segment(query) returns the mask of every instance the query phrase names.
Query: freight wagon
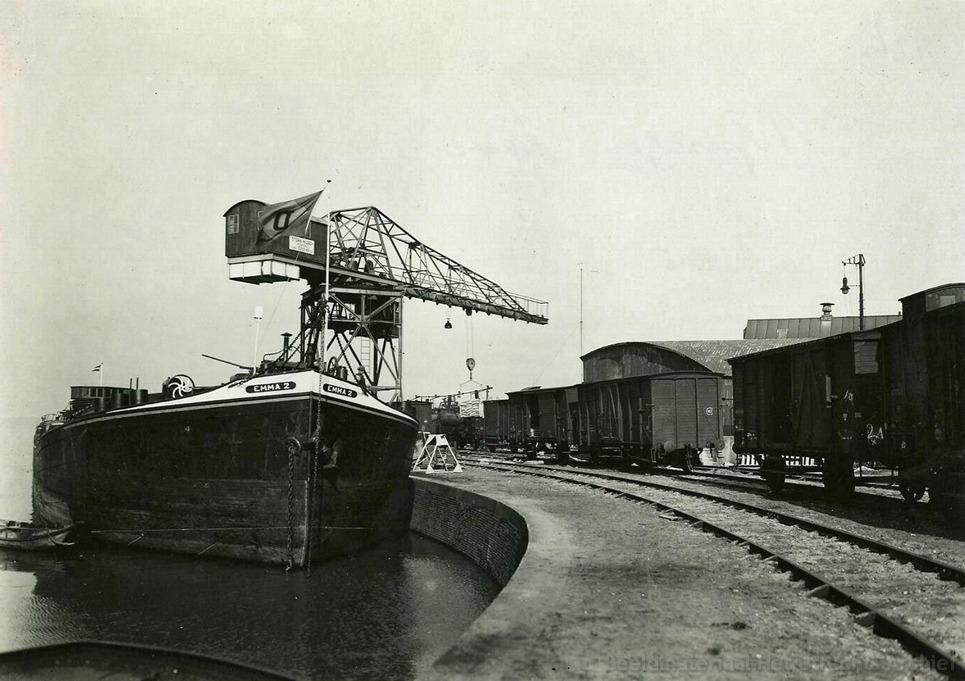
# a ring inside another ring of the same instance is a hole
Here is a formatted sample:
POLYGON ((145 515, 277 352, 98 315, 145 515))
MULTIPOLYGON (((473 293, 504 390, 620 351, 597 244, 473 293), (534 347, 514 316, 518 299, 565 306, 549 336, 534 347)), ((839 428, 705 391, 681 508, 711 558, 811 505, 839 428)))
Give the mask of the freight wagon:
POLYGON ((484 401, 484 441, 490 452, 495 452, 497 448, 507 448, 514 453, 518 452, 517 434, 510 416, 510 405, 508 399, 492 399, 484 401))
POLYGON ((484 400, 484 441, 487 448, 490 452, 494 452, 498 449, 507 449, 514 454, 519 453, 522 443, 522 426, 523 418, 518 405, 511 405, 509 398, 484 400))
POLYGON ((483 443, 483 418, 479 416, 462 416, 462 406, 452 399, 444 400, 434 407, 432 401, 418 400, 406 400, 403 410, 419 422, 420 433, 444 434, 453 447, 474 449, 483 443))
POLYGON ((420 432, 429 432, 429 423, 433 412, 432 402, 427 400, 406 400, 404 404, 404 411, 415 419, 419 424, 419 428, 420 432))
POLYGON ((734 385, 735 451, 759 456, 762 474, 774 491, 784 486, 785 456, 808 455, 820 460, 824 485, 834 494, 849 494, 854 488, 854 466, 868 463, 898 468, 903 494, 912 501, 933 485, 941 504, 961 493, 963 460, 963 420, 965 413, 963 365, 963 327, 965 323, 965 284, 950 284, 902 298, 903 320, 871 330, 852 332, 778 349, 732 358, 734 385))
POLYGON ((699 452, 706 447, 720 451, 724 447, 721 411, 723 375, 711 372, 674 372, 653 375, 583 383, 578 386, 579 412, 575 430, 579 452, 588 454, 591 461, 607 456, 620 456, 624 461, 647 465, 676 465, 688 471, 699 463, 699 452))
POLYGON ((543 454, 552 453, 562 462, 567 461, 572 438, 573 420, 576 414, 577 390, 575 386, 546 388, 535 387, 508 393, 508 430, 511 452, 522 451, 529 460, 543 454))
POLYGON ((898 470, 900 487, 907 500, 916 502, 928 491, 930 500, 947 512, 962 508, 961 494, 965 486, 965 284, 950 284, 902 298, 904 321, 883 328, 878 354, 883 380, 882 400, 885 423, 882 431, 872 434, 881 438, 889 460, 898 470))
POLYGON ((884 463, 885 450, 876 436, 883 424, 880 402, 880 379, 876 356, 880 329, 843 334, 732 359, 734 387, 735 450, 738 454, 749 453, 758 458, 763 476, 772 490, 779 491, 783 486, 786 469, 785 457, 809 456, 815 458, 821 466, 825 486, 834 492, 847 493, 854 488, 853 462, 884 463))

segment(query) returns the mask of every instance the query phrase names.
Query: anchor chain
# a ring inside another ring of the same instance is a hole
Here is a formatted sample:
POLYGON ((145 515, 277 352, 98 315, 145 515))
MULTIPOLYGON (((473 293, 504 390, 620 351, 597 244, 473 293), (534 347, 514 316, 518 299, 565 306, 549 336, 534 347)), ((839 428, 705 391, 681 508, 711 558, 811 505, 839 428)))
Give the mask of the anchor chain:
POLYGON ((316 413, 316 418, 315 427, 313 435, 313 440, 315 444, 317 454, 321 446, 321 435, 323 411, 322 399, 323 385, 323 371, 321 366, 319 366, 318 373, 318 405, 316 413))
MULTIPOLYGON (((311 477, 312 493, 312 506, 309 510, 309 519, 313 522, 306 522, 306 538, 313 530, 313 526, 320 522, 321 507, 321 499, 317 498, 322 489, 319 479, 319 459, 321 455, 322 445, 323 403, 322 397, 323 391, 323 368, 320 361, 318 369, 318 403, 316 413, 315 427, 312 439, 314 443, 314 452, 312 456, 312 473, 311 477)), ((306 558, 307 577, 311 574, 312 556, 315 547, 313 542, 306 558)), ((317 537, 312 536, 313 540, 317 537)))
POLYGON ((287 522, 287 542, 285 568, 286 572, 290 572, 293 567, 293 554, 294 512, 293 506, 294 496, 293 490, 294 486, 294 469, 296 450, 289 441, 287 444, 288 456, 288 477, 287 522))
POLYGON ((314 527, 317 523, 317 516, 321 511, 321 499, 315 496, 321 491, 321 486, 318 481, 319 469, 319 459, 318 446, 312 455, 312 484, 313 488, 312 501, 309 516, 312 520, 306 528, 306 535, 312 532, 312 540, 309 544, 311 548, 306 558, 306 576, 310 576, 312 567, 312 558, 314 551, 314 527))

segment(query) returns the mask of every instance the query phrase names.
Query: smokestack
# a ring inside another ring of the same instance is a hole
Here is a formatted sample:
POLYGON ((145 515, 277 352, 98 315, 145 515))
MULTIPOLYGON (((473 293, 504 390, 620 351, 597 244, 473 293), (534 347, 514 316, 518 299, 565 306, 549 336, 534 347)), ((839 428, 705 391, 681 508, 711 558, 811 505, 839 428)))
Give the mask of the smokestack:
POLYGON ((287 332, 281 334, 283 338, 283 349, 282 356, 284 361, 287 361, 289 357, 290 341, 292 334, 287 332))

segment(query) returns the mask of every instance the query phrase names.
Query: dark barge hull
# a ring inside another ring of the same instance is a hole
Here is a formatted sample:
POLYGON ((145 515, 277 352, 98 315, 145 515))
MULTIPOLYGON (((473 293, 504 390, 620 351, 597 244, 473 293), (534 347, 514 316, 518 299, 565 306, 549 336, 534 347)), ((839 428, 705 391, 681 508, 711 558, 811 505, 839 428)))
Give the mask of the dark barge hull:
POLYGON ((34 453, 34 519, 46 525, 65 525, 84 520, 93 537, 125 545, 182 553, 304 565, 308 560, 335 555, 407 533, 412 500, 409 470, 417 426, 412 419, 360 392, 359 388, 325 376, 324 391, 318 392, 318 373, 304 372, 293 377, 266 376, 218 389, 204 395, 100 413, 53 427, 38 436, 34 453), (327 461, 326 451, 318 454, 311 437, 320 416, 323 436, 339 441, 337 461, 327 461), (283 385, 279 392, 259 391, 258 387, 283 385))

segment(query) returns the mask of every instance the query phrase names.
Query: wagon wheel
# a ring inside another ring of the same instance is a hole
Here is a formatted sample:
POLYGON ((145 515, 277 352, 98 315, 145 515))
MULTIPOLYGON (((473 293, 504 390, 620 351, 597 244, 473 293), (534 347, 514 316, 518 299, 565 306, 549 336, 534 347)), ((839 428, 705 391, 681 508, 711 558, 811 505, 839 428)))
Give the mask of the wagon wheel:
POLYGON ((681 467, 684 473, 691 474, 694 472, 693 457, 693 451, 688 444, 684 449, 682 463, 681 467))
POLYGON ((782 491, 784 487, 786 479, 786 464, 782 456, 766 456, 761 464, 760 473, 767 485, 771 493, 776 494, 782 491))
POLYGON ((785 473, 774 471, 762 472, 762 474, 769 490, 774 494, 780 493, 784 487, 786 478, 785 473))
POLYGON ((914 480, 903 480, 899 482, 899 489, 904 499, 910 503, 915 503, 922 498, 926 490, 926 486, 923 482, 914 480))
POLYGON ((832 496, 843 498, 849 498, 854 492, 855 482, 850 460, 842 460, 838 457, 825 457, 822 469, 822 476, 825 487, 832 496))

